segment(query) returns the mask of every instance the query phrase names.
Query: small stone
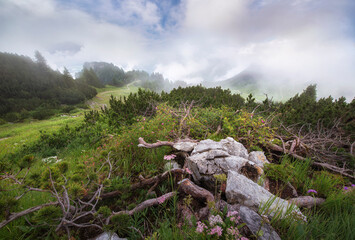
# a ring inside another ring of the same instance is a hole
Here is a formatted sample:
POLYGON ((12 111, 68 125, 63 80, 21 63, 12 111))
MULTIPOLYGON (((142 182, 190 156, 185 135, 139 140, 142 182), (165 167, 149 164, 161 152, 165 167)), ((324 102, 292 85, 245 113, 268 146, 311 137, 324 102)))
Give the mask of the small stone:
POLYGON ((99 235, 94 238, 90 239, 93 240, 127 240, 127 238, 121 238, 115 233, 107 232, 105 232, 99 235))
POLYGON ((243 221, 251 231, 253 234, 258 236, 257 239, 260 240, 281 240, 281 239, 274 229, 269 225, 269 223, 253 210, 245 206, 240 206, 239 213, 239 215, 243 221))

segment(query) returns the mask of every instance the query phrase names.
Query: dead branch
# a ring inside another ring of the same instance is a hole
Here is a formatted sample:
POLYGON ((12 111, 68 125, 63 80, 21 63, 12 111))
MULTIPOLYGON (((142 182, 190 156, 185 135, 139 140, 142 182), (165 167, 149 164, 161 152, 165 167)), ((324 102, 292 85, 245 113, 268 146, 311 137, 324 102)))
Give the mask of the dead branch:
POLYGON ((190 195, 195 198, 202 199, 203 199, 207 202, 211 202, 214 201, 214 197, 212 193, 205 189, 196 185, 191 180, 187 179, 184 179, 178 183, 179 185, 179 190, 185 193, 190 195))
POLYGON ((113 212, 111 216, 109 216, 106 220, 106 224, 109 224, 113 216, 121 215, 124 214, 128 215, 132 215, 145 209, 152 206, 161 204, 165 201, 170 199, 176 195, 178 193, 176 192, 170 192, 168 193, 163 195, 157 198, 151 199, 149 199, 141 203, 131 210, 125 210, 117 212, 113 212))
POLYGON ((317 198, 310 196, 301 196, 299 197, 290 199, 289 202, 294 204, 299 207, 303 207, 310 208, 316 206, 318 206, 325 202, 325 199, 321 198, 317 198))
POLYGON ((0 229, 9 223, 18 218, 26 215, 39 210, 45 207, 56 205, 60 204, 57 202, 51 202, 49 203, 48 203, 33 207, 20 212, 15 213, 11 213, 9 217, 5 220, 0 223, 0 229))
POLYGON ((173 147, 174 143, 173 142, 163 141, 159 141, 159 140, 155 143, 149 144, 151 143, 146 143, 142 137, 141 136, 138 140, 139 144, 138 143, 138 147, 153 148, 155 148, 163 146, 168 146, 173 147))
MULTIPOLYGON (((315 166, 319 166, 325 168, 329 170, 337 173, 350 178, 355 179, 355 176, 350 174, 346 173, 347 171, 351 172, 351 170, 343 169, 345 168, 340 168, 330 164, 318 162, 313 161, 315 162, 311 162, 311 165, 315 166)), ((298 155, 295 153, 293 153, 286 149, 284 149, 276 144, 268 143, 267 147, 268 146, 271 149, 275 151, 282 152, 285 154, 288 154, 295 158, 299 160, 305 161, 307 159, 303 157, 298 155)))
POLYGON ((151 178, 146 179, 142 178, 140 182, 136 183, 131 186, 131 190, 133 190, 144 187, 145 186, 150 185, 161 182, 168 178, 170 176, 180 175, 187 174, 189 173, 184 169, 173 169, 168 171, 167 171, 159 175, 155 176, 151 178))
MULTIPOLYGON (((143 176, 140 177, 140 181, 131 185, 130 187, 130 191, 148 186, 154 185, 157 184, 157 185, 168 178, 169 177, 181 176, 189 174, 187 170, 185 169, 172 169, 161 174, 150 178, 145 179, 143 176)), ((118 196, 123 193, 120 191, 111 191, 113 192, 103 193, 100 196, 101 199, 105 199, 114 197, 118 196)), ((94 196, 86 196, 81 200, 87 200, 90 198, 94 199, 96 197, 94 196)))

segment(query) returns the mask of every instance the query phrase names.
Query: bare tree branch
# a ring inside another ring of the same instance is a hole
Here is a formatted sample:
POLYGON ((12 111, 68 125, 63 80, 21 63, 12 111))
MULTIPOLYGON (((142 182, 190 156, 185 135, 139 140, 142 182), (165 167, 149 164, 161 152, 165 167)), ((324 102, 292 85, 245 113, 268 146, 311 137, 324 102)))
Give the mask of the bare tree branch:
POLYGON ((150 144, 145 142, 143 138, 141 136, 138 140, 139 144, 138 147, 153 148, 155 148, 163 146, 168 146, 173 147, 174 143, 173 142, 163 141, 159 141, 159 140, 155 143, 150 144))
POLYGON ((58 202, 51 202, 49 203, 48 203, 33 207, 20 212, 10 214, 10 216, 5 220, 0 223, 0 229, 9 223, 18 218, 28 214, 39 210, 45 207, 49 206, 58 205, 58 202))

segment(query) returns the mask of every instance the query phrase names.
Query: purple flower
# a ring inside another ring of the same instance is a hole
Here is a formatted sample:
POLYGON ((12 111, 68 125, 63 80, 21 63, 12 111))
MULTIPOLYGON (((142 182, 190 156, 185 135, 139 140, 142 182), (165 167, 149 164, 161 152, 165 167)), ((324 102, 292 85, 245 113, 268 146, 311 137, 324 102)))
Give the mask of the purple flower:
POLYGON ((317 194, 317 191, 313 189, 310 189, 306 192, 309 193, 313 193, 317 194))
POLYGON ((265 123, 265 121, 263 120, 260 121, 263 123, 265 123))
POLYGON ((349 188, 345 186, 344 189, 346 192, 349 188))
POLYGON ((355 187, 355 184, 352 184, 351 187, 355 187))

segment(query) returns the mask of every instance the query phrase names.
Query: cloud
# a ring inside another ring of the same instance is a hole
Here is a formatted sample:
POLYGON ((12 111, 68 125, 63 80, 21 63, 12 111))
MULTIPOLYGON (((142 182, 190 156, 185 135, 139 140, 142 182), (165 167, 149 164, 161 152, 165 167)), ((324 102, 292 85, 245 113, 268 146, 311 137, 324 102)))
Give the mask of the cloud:
POLYGON ((2 37, 0 44, 0 51, 14 52, 32 56, 36 49, 42 52, 52 67, 59 68, 66 66, 69 68, 78 68, 86 61, 109 61, 120 65, 133 66, 138 63, 140 58, 144 58, 145 52, 144 48, 145 42, 144 38, 140 33, 128 28, 122 27, 111 23, 103 22, 80 10, 63 8, 53 1, 40 1, 33 0, 29 1, 24 1, 4 2, 0 3, 2 22, 0 26, 0 30, 2 37))
POLYGON ((355 61, 355 22, 352 18, 352 14, 355 10, 355 2, 351 0, 291 0, 287 1, 275 0, 169 0, 165 1, 153 0, 61 0, 5 0, 0 2, 0 51, 12 52, 33 56, 35 49, 43 53, 51 67, 62 69, 65 65, 71 72, 79 71, 84 61, 107 61, 128 69, 136 68, 152 71, 158 71, 171 80, 183 80, 196 83, 205 80, 222 80, 233 76, 246 69, 255 68, 260 72, 265 86, 283 86, 296 92, 312 83, 317 83, 320 96, 332 95, 337 97, 344 95, 350 99, 354 97, 355 81, 355 69, 352 65, 355 61))

